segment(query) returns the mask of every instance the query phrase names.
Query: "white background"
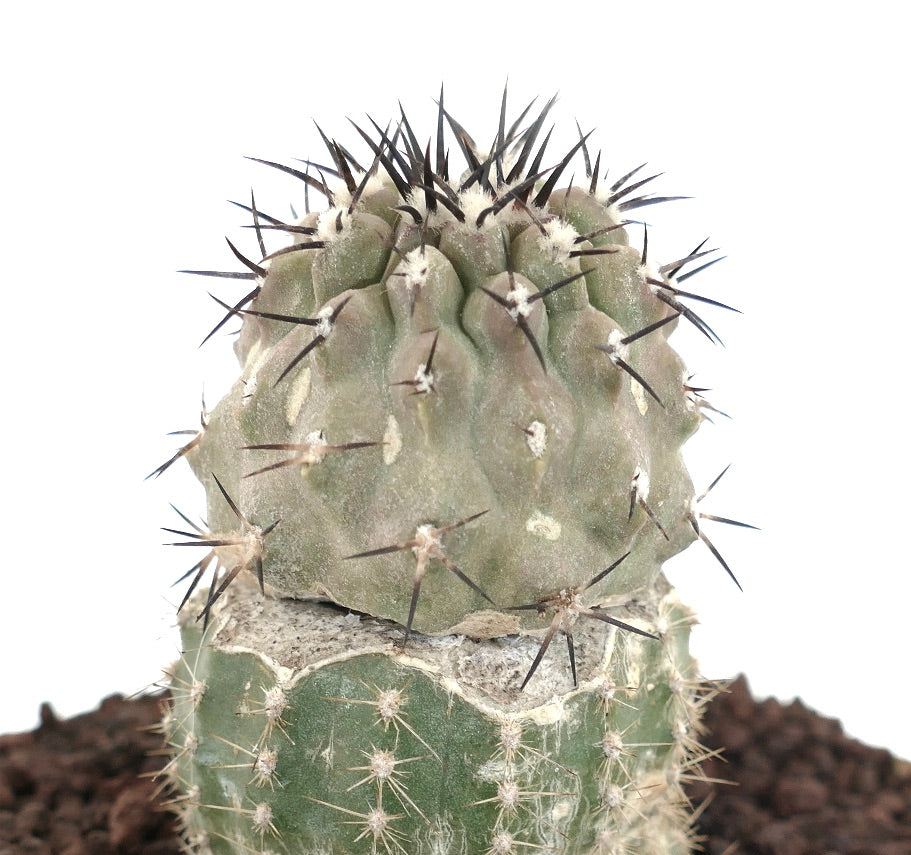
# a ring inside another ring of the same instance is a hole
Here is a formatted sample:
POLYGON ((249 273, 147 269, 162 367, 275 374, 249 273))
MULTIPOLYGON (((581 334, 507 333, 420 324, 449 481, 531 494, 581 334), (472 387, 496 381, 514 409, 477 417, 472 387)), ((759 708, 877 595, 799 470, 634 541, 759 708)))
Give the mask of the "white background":
POLYGON ((224 200, 247 202, 253 185, 261 209, 281 215, 302 200, 301 185, 245 159, 326 158, 311 120, 348 142, 356 138, 345 117, 386 123, 402 100, 421 136, 431 132, 439 83, 446 81, 446 106, 482 140, 493 136, 502 86, 508 74, 513 108, 560 91, 554 153, 574 141, 574 120, 591 129, 615 178, 643 161, 664 174, 655 189, 696 198, 638 212, 650 221, 650 257, 679 258, 706 236, 729 257, 688 284, 744 310, 743 316, 707 308, 703 313, 727 344, 725 350, 678 331, 673 340, 717 405, 735 418, 704 427, 688 449, 697 486, 735 463, 705 504, 708 510, 758 524, 761 533, 705 526, 744 584, 740 594, 700 543, 671 563, 669 574, 702 619, 693 641, 705 674, 716 679, 746 672, 756 694, 794 697, 844 721, 849 733, 911 757, 907 723, 909 602, 907 404, 909 139, 905 128, 908 72, 902 26, 888 14, 889 4, 796 3, 571 3, 501 12, 497 4, 464 4, 435 19, 429 4, 377 3, 365 11, 347 4, 89 4, 38 4, 6 15, 2 40, 2 335, 3 556, 0 732, 31 728, 42 699, 66 715, 92 707, 106 693, 140 691, 177 652, 171 583, 187 568, 187 552, 163 548, 160 526, 178 523, 167 502, 195 515, 203 512, 202 496, 183 464, 152 483, 142 478, 176 448, 165 432, 196 425, 202 389, 213 405, 236 371, 227 336, 196 348, 220 314, 205 292, 235 298, 245 285, 178 275, 178 268, 237 269, 222 236, 256 254, 247 216, 224 200))

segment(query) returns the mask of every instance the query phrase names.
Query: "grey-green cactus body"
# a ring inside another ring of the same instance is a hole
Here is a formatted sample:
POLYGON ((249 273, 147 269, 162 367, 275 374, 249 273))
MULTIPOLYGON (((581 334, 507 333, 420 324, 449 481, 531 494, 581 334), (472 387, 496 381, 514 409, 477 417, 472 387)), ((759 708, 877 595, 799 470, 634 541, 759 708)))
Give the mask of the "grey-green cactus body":
MULTIPOLYGON (((517 604, 589 578, 609 558, 632 553, 610 580, 609 593, 628 593, 651 583, 664 560, 690 542, 694 534, 684 515, 693 491, 678 452, 701 418, 686 397, 683 366, 665 338, 673 322, 631 344, 626 359, 654 396, 599 348, 675 313, 650 293, 621 294, 618 301, 638 302, 625 314, 637 328, 623 328, 589 298, 588 277, 602 293, 605 281, 621 279, 628 290, 628 248, 605 246, 603 255, 570 257, 574 249, 590 249, 567 220, 544 233, 512 211, 501 228, 492 214, 482 228, 447 221, 407 253, 396 246, 419 239, 416 226, 401 226, 397 236, 375 215, 354 213, 322 247, 279 258, 263 283, 253 311, 320 318, 322 327, 248 315, 240 345, 244 373, 213 414, 190 463, 209 488, 209 522, 214 531, 231 532, 238 522, 212 479, 216 475, 250 520, 263 525, 282 519, 264 544, 266 582, 290 596, 320 595, 369 614, 405 622, 416 561, 410 549, 346 561, 352 555, 411 540, 421 525, 443 527, 485 510, 484 517, 442 539, 445 552, 498 606, 517 604), (640 507, 628 513, 631 485, 638 472, 650 480, 649 504, 662 524, 660 529, 640 507), (585 275, 539 300, 532 296, 583 271, 585 275), (298 354, 321 335, 324 339, 287 373, 298 354), (257 470, 296 458, 297 463, 263 472, 257 470), (261 445, 298 446, 293 449, 248 448, 261 445)), ((429 632, 458 631, 477 610, 491 611, 490 604, 441 568, 430 569, 414 618, 414 628, 429 632)), ((489 636, 517 630, 520 621, 514 614, 485 614, 489 636)), ((611 208, 602 208, 598 229, 616 225, 611 208)))
POLYGON ((692 841, 680 779, 697 762, 699 693, 687 643, 690 615, 676 601, 661 572, 662 563, 701 535, 680 448, 702 421, 704 404, 667 339, 682 315, 710 337, 708 325, 681 304, 675 277, 699 252, 658 269, 629 245, 623 213, 659 201, 626 178, 602 190, 585 146, 542 172, 540 130, 549 105, 525 132, 503 135, 487 161, 456 122, 451 127, 470 165, 462 179, 450 178, 446 159, 420 151, 407 124, 371 143, 375 161, 365 169, 342 147, 328 142, 339 183, 295 173, 330 198, 329 208, 287 225, 250 207, 262 246, 264 224, 291 232, 293 244, 256 262, 241 257, 256 288, 228 311, 243 324, 235 346, 242 374, 183 453, 208 491, 207 531, 186 532, 187 543, 210 550, 194 570, 193 590, 211 568, 212 588, 188 601, 184 624, 185 657, 174 672, 175 705, 167 725, 188 841, 201 852, 392 853, 683 853, 692 841), (556 189, 558 176, 583 148, 589 186, 556 189))
POLYGON ((537 645, 529 637, 476 642, 463 636, 414 637, 406 650, 398 645, 400 630, 388 622, 365 619, 325 605, 257 598, 248 590, 229 591, 226 608, 218 608, 205 636, 197 624, 185 627, 186 656, 172 674, 175 700, 168 725, 177 750, 170 769, 186 793, 180 805, 188 839, 203 851, 321 853, 518 853, 531 846, 568 854, 606 852, 683 853, 691 844, 681 777, 695 762, 698 710, 693 662, 686 649, 691 617, 664 584, 649 600, 632 601, 616 614, 662 627, 659 643, 621 630, 579 626, 575 634, 583 678, 575 688, 565 662, 544 664, 536 680, 520 695, 510 688, 524 673, 537 645))

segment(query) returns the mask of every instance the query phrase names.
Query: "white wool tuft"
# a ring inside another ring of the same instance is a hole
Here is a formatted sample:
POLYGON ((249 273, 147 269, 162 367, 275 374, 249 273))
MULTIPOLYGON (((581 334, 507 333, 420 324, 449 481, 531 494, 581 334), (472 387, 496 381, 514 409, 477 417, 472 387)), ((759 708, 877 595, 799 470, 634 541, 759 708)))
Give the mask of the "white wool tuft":
POLYGON ((569 253, 576 248, 575 240, 580 235, 571 224, 559 217, 555 217, 544 224, 545 233, 539 237, 539 244, 545 251, 549 251, 555 263, 568 263, 570 259, 569 253))
MULTIPOLYGON (((482 212, 494 204, 492 196, 478 186, 475 185, 459 194, 459 204, 466 217, 465 226, 476 227, 476 220, 482 212)), ((497 217, 491 214, 484 218, 480 228, 482 232, 491 230, 497 227, 497 217)))
POLYGON ((608 204, 608 201, 614 193, 609 184, 600 182, 593 197, 600 203, 605 206, 607 215, 613 222, 618 224, 623 222, 624 218, 616 203, 608 204))
POLYGON ((532 310, 529 299, 533 294, 527 287, 520 283, 515 283, 514 287, 506 294, 506 300, 513 305, 508 310, 511 317, 516 321, 520 317, 528 317, 532 310))
POLYGON ((622 343, 622 339, 625 337, 619 328, 614 328, 608 335, 607 349, 605 351, 613 362, 619 359, 627 362, 629 351, 629 346, 622 343))
POLYGON ((329 243, 333 242, 351 226, 352 217, 345 207, 332 207, 320 213, 318 218, 316 239, 329 243))
POLYGON ((319 429, 308 433, 305 440, 307 444, 315 446, 323 446, 327 444, 325 434, 323 430, 319 429))
POLYGON ((420 290, 426 283, 429 268, 426 253, 421 247, 416 247, 405 255, 400 264, 397 273, 403 280, 407 293, 411 295, 420 290))
POLYGON ((335 310, 332 305, 326 305, 320 309, 317 315, 319 322, 315 327, 316 335, 325 338, 330 335, 334 327, 332 316, 335 310))
MULTIPOLYGON (((360 196, 360 201, 388 187, 394 187, 392 180, 381 166, 379 170, 368 178, 365 186, 360 196)), ((343 182, 336 187, 330 187, 336 208, 342 208, 346 210, 350 207, 354 194, 343 182)), ((354 175, 355 182, 358 186, 363 179, 363 173, 354 175)))
POLYGON ((650 488, 650 481, 647 472, 637 465, 631 484, 631 489, 635 490, 637 497, 642 499, 643 501, 647 501, 650 488))
POLYGON ((427 370, 426 364, 421 363, 416 371, 414 379, 415 389, 416 393, 428 393, 432 391, 434 386, 434 376, 433 372, 427 370))

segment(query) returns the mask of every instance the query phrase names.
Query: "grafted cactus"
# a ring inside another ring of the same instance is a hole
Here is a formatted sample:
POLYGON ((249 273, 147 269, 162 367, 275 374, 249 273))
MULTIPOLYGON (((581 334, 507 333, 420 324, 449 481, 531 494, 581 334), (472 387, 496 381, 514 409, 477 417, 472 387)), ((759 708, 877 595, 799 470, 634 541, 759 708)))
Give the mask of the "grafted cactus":
POLYGON ((238 303, 223 302, 222 323, 242 321, 236 347, 242 375, 192 438, 156 475, 184 456, 208 491, 207 524, 184 531, 176 545, 202 548, 182 607, 185 656, 171 671, 174 706, 165 724, 174 755, 169 765, 188 842, 198 852, 393 853, 676 853, 689 851, 693 838, 681 781, 699 766, 699 710, 708 695, 687 648, 691 613, 680 605, 661 572, 662 563, 699 536, 734 577, 705 534, 679 449, 711 409, 667 340, 682 318, 713 340, 716 334, 688 303, 694 299, 729 308, 682 289, 684 280, 707 264, 702 246, 667 265, 652 266, 644 227, 641 253, 628 244, 629 213, 667 198, 644 193, 636 169, 607 187, 585 137, 549 167, 542 129, 553 102, 506 124, 505 95, 491 151, 485 153, 440 104, 435 142, 422 147, 407 118, 362 137, 371 158, 363 167, 344 145, 323 136, 331 162, 299 169, 273 163, 328 199, 328 207, 289 224, 249 206, 263 258, 254 262, 229 245, 245 269, 241 273, 195 272, 253 280, 254 288, 238 303), (576 156, 586 164, 586 187, 559 184, 576 156), (468 164, 460 177, 450 173, 446 127, 468 164), (268 254, 266 234, 290 233, 293 243, 268 254))

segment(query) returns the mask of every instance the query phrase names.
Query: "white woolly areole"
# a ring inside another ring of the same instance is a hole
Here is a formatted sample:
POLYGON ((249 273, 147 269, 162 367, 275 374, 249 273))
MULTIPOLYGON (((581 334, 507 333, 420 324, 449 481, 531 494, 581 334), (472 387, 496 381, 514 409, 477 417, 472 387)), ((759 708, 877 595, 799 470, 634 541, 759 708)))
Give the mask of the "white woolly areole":
POLYGON ((631 482, 631 489, 635 491, 638 498, 647 501, 650 488, 650 480, 646 471, 637 466, 631 482))
POLYGON ((305 440, 308 444, 316 446, 327 445, 324 431, 321 428, 308 433, 305 440))
POLYGON ((246 566, 253 561, 261 557, 263 549, 263 540, 262 529, 257 526, 244 526, 242 537, 237 537, 237 533, 231 533, 230 542, 213 548, 221 563, 228 567, 246 566))
POLYGON ((608 810, 620 808, 625 803, 625 797, 621 788, 615 784, 610 784, 605 790, 602 802, 603 806, 608 810))
POLYGON ((667 684, 671 693, 675 695, 683 695, 686 688, 686 682, 684 678, 676 668, 672 667, 668 673, 668 679, 667 684))
POLYGON ((670 281, 666 279, 663 275, 655 271, 650 263, 638 265, 638 274, 647 285, 648 289, 653 295, 661 291, 667 291, 670 287, 670 281), (659 285, 654 283, 663 280, 666 284, 659 285), (647 281, 650 279, 654 281, 647 281))
POLYGON ((514 321, 520 317, 527 318, 533 309, 528 300, 532 293, 524 284, 516 282, 506 295, 505 300, 512 305, 507 310, 514 321))
POLYGON ((622 343, 622 339, 625 337, 619 328, 614 328, 609 334, 605 352, 607 353, 612 362, 616 363, 619 358, 625 362, 628 360, 629 350, 629 346, 622 343))
MULTIPOLYGON (((498 215, 487 214, 478 230, 477 219, 480 214, 494 204, 494 198, 477 185, 461 192, 450 184, 451 189, 456 193, 458 206, 465 215, 463 226, 485 232, 491 230, 499 221, 502 210, 498 215)), ((448 223, 458 223, 457 219, 449 209, 437 200, 435 212, 428 212, 425 195, 423 189, 416 189, 410 193, 405 200, 407 204, 417 210, 423 219, 429 226, 437 228, 448 223)), ((439 193, 446 192, 439 189, 439 193)))
POLYGON ((252 819, 253 825, 256 830, 263 833, 272 829, 273 814, 271 806, 267 803, 260 803, 253 809, 252 819))
POLYGON ((194 710, 198 709, 204 697, 208 687, 206 681, 194 680, 191 685, 189 695, 191 705, 194 710))
POLYGON ((398 690, 386 690, 379 693, 376 704, 378 713, 383 721, 387 724, 393 722, 400 712, 402 705, 402 693, 398 690))
MULTIPOLYGON (((476 184, 459 194, 459 205, 465 215, 465 225, 477 228, 477 219, 482 212, 494 204, 493 198, 476 184)), ((497 227, 497 216, 489 213, 484 219, 479 229, 482 232, 491 230, 497 227)))
POLYGON ((334 327, 332 316, 335 310, 332 305, 326 305, 319 310, 316 317, 320 320, 315 327, 316 335, 326 338, 330 335, 334 327))
POLYGON ((501 809, 508 812, 515 811, 519 805, 520 791, 517 783, 512 779, 507 779, 498 782, 497 789, 497 800, 500 804, 501 809))
POLYGON ((433 390, 434 380, 434 375, 432 371, 427 371, 425 363, 420 363, 414 377, 415 388, 415 392, 420 393, 428 393, 433 390))
POLYGON ((396 273, 403 280, 406 291, 410 295, 426 284, 429 267, 426 254, 420 246, 407 253, 400 264, 396 273))
POLYGON ((529 424, 525 430, 526 436, 526 442, 532 454, 536 459, 542 457, 547 447, 547 430, 545 425, 539 421, 535 420, 529 424))
POLYGON ((184 753, 190 756, 194 756, 198 749, 199 741, 197 735, 191 731, 186 734, 183 745, 183 753, 184 753))
POLYGON ((264 691, 264 697, 263 708, 267 719, 274 721, 280 720, 282 715, 288 707, 288 702, 286 694, 284 690, 281 686, 276 685, 264 691))
POLYGON ((499 831, 491 839, 491 845, 489 851, 493 855, 512 855, 515 851, 514 845, 515 839, 511 833, 503 831, 499 831))
POLYGON ((277 766, 278 754, 276 750, 268 749, 264 749, 257 755, 253 766, 256 777, 257 785, 264 786, 274 778, 277 766))
POLYGON ((610 184, 599 182, 594 197, 601 205, 605 206, 607 216, 616 224, 623 222, 623 217, 616 203, 608 204, 608 201, 616 191, 612 190, 610 184))
POLYGON ((388 814, 380 808, 372 808, 366 815, 365 825, 375 839, 379 839, 384 838, 387 827, 394 817, 388 814))
POLYGON ((346 208, 338 207, 331 207, 319 214, 317 223, 315 239, 329 243, 334 241, 350 227, 352 219, 346 208))
POLYGON ((605 756, 610 760, 617 760, 622 755, 624 748, 624 744, 621 735, 614 731, 606 731, 602 738, 602 750, 605 756))
MULTIPOLYGON (((367 179, 365 186, 360 197, 361 200, 387 188, 394 187, 394 183, 381 166, 377 171, 367 179)), ((337 208, 342 208, 347 211, 350 205, 354 195, 343 182, 339 182, 330 189, 337 208)), ((357 185, 363 179, 363 174, 354 177, 357 185)))
POLYGON ((394 753, 388 750, 375 749, 370 755, 369 762, 370 771, 375 778, 379 780, 386 780, 390 779, 395 771, 395 767, 397 763, 394 753))
POLYGON ((685 742, 689 736, 689 728, 685 720, 679 719, 672 722, 672 735, 676 742, 685 742))
POLYGON ((437 529, 432 524, 421 524, 416 530, 415 538, 416 544, 412 548, 412 552, 417 555, 421 552, 428 553, 435 548, 439 549, 442 545, 441 539, 437 529))
POLYGON ((575 240, 580 235, 571 224, 560 218, 554 218, 544 223, 544 229, 545 233, 539 236, 538 241, 541 248, 551 253, 552 260, 556 263, 567 263, 570 259, 569 253, 576 248, 575 240))
POLYGON ((399 425, 394 415, 390 414, 387 419, 387 426, 383 436, 383 463, 390 466, 397 458, 402 449, 403 443, 402 433, 399 425))
POLYGON ((328 444, 323 430, 319 430, 311 431, 305 438, 305 443, 310 446, 309 450, 303 457, 302 463, 306 466, 319 464, 326 457, 326 452, 322 449, 328 444))
POLYGON ((521 739, 523 732, 521 725, 517 721, 507 720, 502 722, 500 729, 499 743, 507 757, 511 757, 521 746, 521 739))
POLYGON ((526 520, 525 526, 527 531, 532 534, 548 540, 554 541, 560 538, 562 532, 562 528, 561 524, 551 517, 543 514, 537 510, 533 515, 526 520))

